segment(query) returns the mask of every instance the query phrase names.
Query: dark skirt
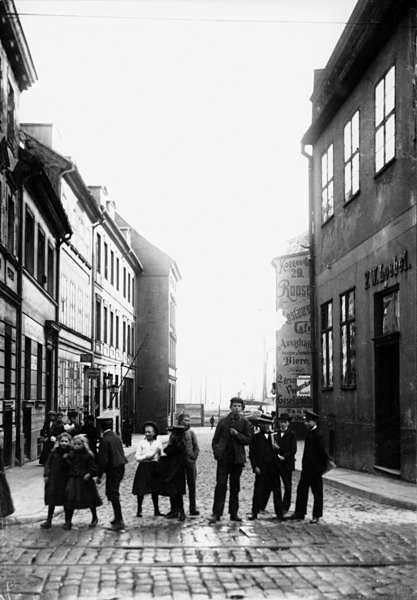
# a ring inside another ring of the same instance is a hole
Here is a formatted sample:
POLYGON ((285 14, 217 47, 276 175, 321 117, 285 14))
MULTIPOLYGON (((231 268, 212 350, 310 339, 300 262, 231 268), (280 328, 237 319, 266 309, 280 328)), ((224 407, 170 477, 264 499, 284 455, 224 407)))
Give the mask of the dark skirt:
POLYGON ((9 486, 4 473, 0 472, 0 518, 6 517, 10 515, 15 511, 14 507, 9 486))
POLYGON ((143 462, 139 463, 135 476, 133 484, 132 493, 138 496, 143 496, 147 494, 158 494, 158 462, 154 461, 149 462, 143 462))
POLYGON ((72 509, 83 509, 102 506, 102 501, 99 495, 94 479, 90 478, 87 482, 81 476, 70 476, 65 491, 65 502, 64 507, 72 509))

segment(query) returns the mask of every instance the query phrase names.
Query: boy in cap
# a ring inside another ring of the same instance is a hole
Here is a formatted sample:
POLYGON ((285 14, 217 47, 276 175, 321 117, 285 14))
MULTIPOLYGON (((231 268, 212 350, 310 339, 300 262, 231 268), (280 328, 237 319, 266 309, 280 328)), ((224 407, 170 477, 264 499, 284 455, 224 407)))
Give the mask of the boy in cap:
POLYGON ((278 417, 278 430, 274 435, 274 447, 281 464, 280 475, 284 486, 283 507, 284 516, 288 512, 291 504, 292 482, 292 473, 295 468, 295 455, 297 451, 297 445, 295 432, 288 428, 292 418, 286 413, 281 413, 278 417))
POLYGON ((305 441, 302 463, 302 468, 300 480, 297 489, 296 505, 294 514, 289 517, 290 520, 303 520, 307 511, 307 505, 309 489, 311 487, 314 498, 312 518, 310 522, 316 524, 322 516, 323 512, 323 487, 322 476, 326 469, 328 457, 328 454, 325 448, 323 435, 318 431, 317 425, 320 416, 311 411, 305 411, 304 422, 308 432, 305 441))
POLYGON ((199 453, 199 447, 196 434, 190 427, 191 421, 190 415, 183 413, 178 418, 178 425, 184 426, 184 433, 183 437, 185 449, 185 471, 188 489, 190 515, 198 517, 199 513, 196 508, 196 484, 197 472, 196 463, 199 453))
POLYGON ((276 518, 282 520, 283 514, 281 494, 280 477, 281 464, 278 458, 277 453, 272 443, 270 430, 273 423, 272 416, 262 414, 257 419, 256 423, 260 431, 253 436, 250 446, 249 456, 255 476, 255 481, 252 506, 252 513, 249 519, 253 520, 257 518, 258 514, 263 507, 265 495, 265 490, 273 491, 274 506, 276 518))
POLYGON ((239 397, 233 397, 230 402, 231 411, 229 415, 219 420, 212 441, 212 448, 217 464, 216 484, 214 497, 213 512, 210 522, 214 523, 220 521, 224 508, 228 480, 230 477, 229 504, 230 520, 239 522, 243 521, 238 515, 240 483, 240 478, 246 459, 245 446, 249 446, 251 439, 251 429, 248 420, 240 414, 244 409, 244 401, 239 397))

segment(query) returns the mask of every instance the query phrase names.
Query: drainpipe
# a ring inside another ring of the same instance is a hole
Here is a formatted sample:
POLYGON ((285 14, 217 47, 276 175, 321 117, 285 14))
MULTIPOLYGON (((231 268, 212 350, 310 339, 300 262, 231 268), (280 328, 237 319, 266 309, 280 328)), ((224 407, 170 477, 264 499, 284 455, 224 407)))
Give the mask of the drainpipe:
MULTIPOLYGON (((56 315, 55 320, 58 325, 59 323, 60 292, 60 262, 61 248, 62 244, 69 240, 73 234, 71 233, 63 237, 59 242, 57 246, 56 255, 57 266, 56 269, 56 283, 55 287, 56 301, 56 307, 55 311, 56 315)), ((59 331, 56 335, 54 347, 55 354, 54 389, 54 395, 55 399, 54 406, 54 410, 58 410, 58 406, 59 378, 59 331)))
MULTIPOLYGON (((92 262, 91 277, 91 346, 92 354, 91 367, 94 368, 95 364, 95 343, 96 339, 95 322, 95 283, 96 267, 95 244, 95 239, 94 235, 96 227, 102 224, 105 220, 105 214, 103 214, 101 218, 97 222, 92 225, 92 235, 91 258, 92 262)), ((90 392, 91 394, 91 414, 96 416, 93 378, 91 378, 90 392)))
POLYGON ((315 265, 314 219, 314 205, 313 200, 314 196, 313 179, 313 156, 305 150, 306 145, 302 140, 301 145, 301 154, 307 158, 308 162, 308 195, 309 217, 309 252, 310 250, 309 263, 310 295, 310 314, 311 336, 311 364, 312 368, 311 383, 311 392, 313 404, 313 411, 318 413, 318 371, 316 341, 316 313, 315 309, 316 305, 315 265))

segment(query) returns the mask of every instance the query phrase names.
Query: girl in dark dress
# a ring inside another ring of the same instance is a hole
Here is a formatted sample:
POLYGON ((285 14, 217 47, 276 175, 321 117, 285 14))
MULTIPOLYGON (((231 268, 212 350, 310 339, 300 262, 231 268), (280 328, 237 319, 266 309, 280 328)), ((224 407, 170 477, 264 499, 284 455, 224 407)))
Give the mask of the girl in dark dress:
POLYGON ((157 439, 159 432, 157 425, 153 422, 146 422, 143 429, 145 435, 145 439, 140 441, 137 450, 135 458, 139 464, 135 476, 133 486, 132 493, 137 496, 137 517, 142 517, 142 506, 144 495, 151 494, 154 507, 154 516, 162 516, 159 510, 157 468, 159 459, 162 453, 162 445, 157 439))
POLYGON ((2 523, 4 518, 10 515, 15 511, 8 483, 6 479, 4 464, 3 454, 4 432, 2 427, 0 427, 0 528, 2 527, 2 523))
POLYGON ((45 505, 48 506, 48 513, 47 520, 39 526, 44 529, 50 529, 51 527, 55 506, 64 506, 65 491, 69 474, 68 467, 66 459, 71 448, 72 438, 69 433, 63 432, 58 437, 58 446, 52 450, 48 457, 47 461, 44 468, 45 494, 45 505))
POLYGON ((92 515, 92 520, 88 527, 94 528, 98 522, 96 508, 102 505, 102 501, 98 493, 96 485, 93 478, 97 472, 93 453, 88 449, 88 441, 84 435, 76 435, 72 440, 72 447, 67 459, 69 467, 69 477, 65 492, 65 520, 64 529, 70 530, 72 526, 72 519, 75 509, 83 509, 90 508, 92 515))

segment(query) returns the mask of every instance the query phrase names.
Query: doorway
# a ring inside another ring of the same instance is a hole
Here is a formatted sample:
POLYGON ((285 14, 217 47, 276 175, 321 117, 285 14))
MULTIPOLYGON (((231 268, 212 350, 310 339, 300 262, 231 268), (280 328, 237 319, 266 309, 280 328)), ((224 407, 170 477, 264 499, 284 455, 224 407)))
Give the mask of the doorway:
POLYGON ((4 439, 3 450, 4 466, 8 467, 12 466, 12 409, 6 409, 3 414, 4 439))
POLYGON ((375 403, 376 435, 376 464, 387 469, 401 470, 401 448, 399 379, 400 364, 399 355, 399 342, 394 342, 375 347, 375 403))

